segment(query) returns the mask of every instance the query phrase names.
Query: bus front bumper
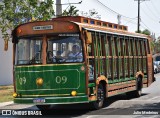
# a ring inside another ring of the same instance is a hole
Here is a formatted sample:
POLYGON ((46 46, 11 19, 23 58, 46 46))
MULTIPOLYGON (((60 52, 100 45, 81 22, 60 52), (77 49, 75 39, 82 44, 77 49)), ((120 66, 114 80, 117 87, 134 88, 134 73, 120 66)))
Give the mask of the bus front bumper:
POLYGON ((31 98, 14 98, 14 103, 25 104, 33 104, 38 105, 45 104, 43 105, 48 104, 67 104, 82 103, 86 103, 90 102, 88 100, 88 96, 70 96, 68 97, 47 97, 31 98))

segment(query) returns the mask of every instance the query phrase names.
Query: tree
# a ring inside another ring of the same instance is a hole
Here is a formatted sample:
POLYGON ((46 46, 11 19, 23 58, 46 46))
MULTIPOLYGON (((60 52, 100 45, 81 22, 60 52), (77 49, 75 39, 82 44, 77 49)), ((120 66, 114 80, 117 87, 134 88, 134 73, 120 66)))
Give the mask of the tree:
MULTIPOLYGON (((150 35, 151 34, 149 30, 147 29, 146 29, 142 31, 140 29, 139 33, 147 35, 150 35)), ((134 31, 137 33, 138 33, 138 31, 134 31)))
POLYGON ((78 15, 79 10, 77 10, 75 6, 69 6, 71 7, 67 10, 64 10, 62 14, 64 16, 78 16, 79 14, 78 15))
POLYGON ((151 41, 150 44, 151 46, 150 47, 153 53, 154 54, 156 50, 155 48, 157 44, 153 41, 151 41))
POLYGON ((142 34, 150 35, 151 34, 149 30, 147 29, 146 29, 142 31, 142 34))
POLYGON ((90 17, 92 17, 98 14, 98 12, 94 9, 90 10, 89 9, 89 13, 90 17))
POLYGON ((53 0, 43 0, 41 3, 40 0, 2 0, 2 2, 0 2, 0 17, 1 15, 0 22, 0 27, 2 34, 2 38, 5 40, 9 40, 11 32, 17 25, 28 22, 28 21, 32 21, 33 19, 40 20, 47 20, 51 18, 54 14, 53 6, 53 0))

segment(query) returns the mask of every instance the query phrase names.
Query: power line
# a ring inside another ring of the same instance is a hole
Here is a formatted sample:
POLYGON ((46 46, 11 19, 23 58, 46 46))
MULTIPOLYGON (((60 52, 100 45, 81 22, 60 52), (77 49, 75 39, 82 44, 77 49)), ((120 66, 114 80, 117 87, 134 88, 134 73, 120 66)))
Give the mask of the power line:
POLYGON ((146 6, 152 14, 153 15, 157 18, 159 19, 160 17, 155 14, 145 2, 145 4, 146 6))
POLYGON ((130 19, 134 19, 136 18, 131 18, 123 15, 113 10, 98 0, 96 0, 96 1, 106 8, 111 12, 117 15, 119 15, 125 18, 130 19))
POLYGON ((135 25, 137 24, 133 21, 137 20, 137 17, 132 18, 130 17, 125 16, 113 10, 98 0, 95 0, 104 7, 108 9, 111 13, 113 13, 117 15, 121 15, 123 19, 123 20, 128 21, 124 24, 132 23, 131 24, 135 25))
POLYGON ((72 3, 68 2, 70 3, 58 4, 54 4, 57 5, 62 5, 75 4, 80 4, 84 1, 82 0, 80 2, 72 3))
MULTIPOLYGON (((136 24, 137 25, 136 21, 135 23, 134 20, 135 19, 130 19, 132 20, 129 20, 125 23, 123 24, 126 25, 129 23, 131 23, 135 25, 136 24)), ((136 18, 137 20, 137 17, 136 18)))
POLYGON ((146 11, 142 8, 141 8, 144 14, 148 16, 146 17, 148 17, 154 21, 157 22, 157 20, 152 17, 150 15, 149 16, 147 12, 146 14, 146 11))
POLYGON ((155 8, 157 13, 160 14, 160 13, 155 5, 152 1, 152 0, 151 1, 151 2, 153 6, 153 8, 155 8))
MULTIPOLYGON (((114 14, 119 15, 121 15, 125 21, 125 18, 127 22, 125 24, 131 23, 135 25, 136 23, 135 24, 134 20, 137 20, 137 16, 136 18, 131 18, 121 14, 113 10, 98 0, 95 0, 104 7, 108 9, 108 11, 109 11, 114 14), (128 20, 129 19, 131 20, 128 20)), ((152 32, 151 28, 150 28, 141 20, 142 21, 138 21, 143 23, 142 24, 141 26, 145 29, 147 28, 148 29, 152 32)), ((146 11, 145 13, 143 9, 143 12, 153 20, 156 21, 154 18, 148 15, 147 15, 146 11)), ((139 15, 139 20, 140 20, 140 16, 139 15)), ((140 3, 141 3, 142 2, 140 2, 140 3)), ((139 23, 139 25, 140 25, 140 24, 139 23)), ((139 1, 140 1, 140 0, 139 0, 139 1)))
POLYGON ((140 31, 140 3, 144 2, 145 1, 147 0, 135 0, 133 1, 138 1, 138 15, 137 28, 138 34, 140 31))
POLYGON ((149 30, 152 31, 143 21, 141 21, 144 26, 149 30))

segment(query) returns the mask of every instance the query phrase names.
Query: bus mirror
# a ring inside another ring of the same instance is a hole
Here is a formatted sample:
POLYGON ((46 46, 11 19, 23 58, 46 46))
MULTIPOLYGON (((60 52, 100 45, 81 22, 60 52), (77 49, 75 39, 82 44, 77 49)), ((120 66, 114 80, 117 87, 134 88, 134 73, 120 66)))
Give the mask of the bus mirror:
POLYGON ((8 49, 8 39, 5 39, 4 42, 4 51, 7 51, 8 49))
POLYGON ((86 42, 87 44, 91 44, 92 43, 92 39, 91 32, 86 32, 86 42))

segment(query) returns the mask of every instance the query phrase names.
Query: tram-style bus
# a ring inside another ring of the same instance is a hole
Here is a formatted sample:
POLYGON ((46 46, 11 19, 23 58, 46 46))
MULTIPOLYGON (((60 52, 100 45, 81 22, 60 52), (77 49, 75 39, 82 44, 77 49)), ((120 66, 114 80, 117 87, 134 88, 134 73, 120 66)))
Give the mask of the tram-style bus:
POLYGON ((151 38, 143 34, 131 33, 127 31, 127 27, 85 17, 77 16, 75 17, 68 17, 56 18, 49 21, 36 21, 20 25, 14 29, 12 33, 13 39, 12 38, 13 46, 13 71, 14 93, 13 95, 15 103, 32 104, 37 105, 38 108, 43 109, 49 109, 51 105, 56 104, 90 103, 96 109, 103 107, 105 98, 125 93, 129 96, 137 97, 141 95, 142 87, 148 87, 154 80, 152 55, 150 47, 151 38))

